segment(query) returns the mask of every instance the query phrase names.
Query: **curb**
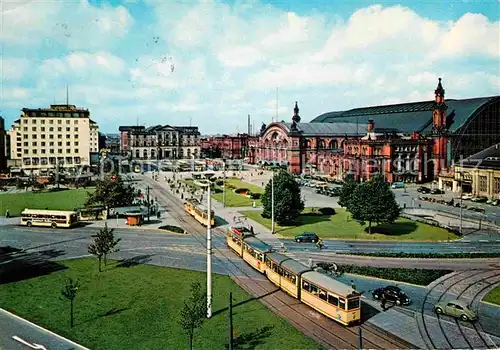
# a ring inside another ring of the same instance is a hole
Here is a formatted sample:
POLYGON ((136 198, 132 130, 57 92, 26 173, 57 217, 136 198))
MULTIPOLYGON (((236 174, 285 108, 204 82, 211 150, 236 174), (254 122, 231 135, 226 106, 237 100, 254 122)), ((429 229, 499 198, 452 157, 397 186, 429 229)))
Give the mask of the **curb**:
POLYGON ((376 277, 364 275, 360 275, 352 273, 345 273, 342 275, 355 276, 360 277, 372 280, 387 282, 392 282, 396 284, 403 284, 421 288, 426 288, 426 286, 422 285, 413 284, 413 283, 399 281, 387 279, 384 279, 376 277))
POLYGON ((380 259, 403 260, 403 261, 412 260, 418 260, 422 259, 429 260, 443 260, 454 261, 456 260, 473 262, 479 260, 479 259, 486 260, 496 261, 497 259, 500 263, 500 256, 495 258, 480 257, 476 258, 447 258, 431 257, 427 258, 421 257, 406 258, 394 257, 384 257, 369 255, 344 254, 340 253, 335 253, 334 256, 351 257, 359 258, 380 259))
POLYGON ((42 331, 65 341, 78 348, 85 350, 91 350, 87 348, 62 336, 55 333, 27 320, 8 311, 4 309, 0 308, 0 312, 3 312, 12 317, 20 321, 28 324, 42 331))

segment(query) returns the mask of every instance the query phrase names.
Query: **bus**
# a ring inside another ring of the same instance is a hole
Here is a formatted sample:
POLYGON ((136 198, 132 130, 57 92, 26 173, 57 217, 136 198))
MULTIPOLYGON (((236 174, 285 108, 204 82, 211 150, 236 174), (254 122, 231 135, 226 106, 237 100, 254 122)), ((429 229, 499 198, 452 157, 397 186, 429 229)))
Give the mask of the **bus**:
POLYGON ((78 214, 74 211, 43 210, 35 209, 25 209, 21 214, 21 224, 29 227, 34 226, 43 226, 55 228, 69 228, 74 226, 78 224, 78 214))

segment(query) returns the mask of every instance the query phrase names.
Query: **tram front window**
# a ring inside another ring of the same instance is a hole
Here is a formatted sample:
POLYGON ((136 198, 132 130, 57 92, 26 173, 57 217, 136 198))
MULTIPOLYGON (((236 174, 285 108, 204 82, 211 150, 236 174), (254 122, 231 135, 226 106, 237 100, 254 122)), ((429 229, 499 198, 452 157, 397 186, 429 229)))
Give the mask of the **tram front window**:
POLYGON ((351 310, 356 309, 360 307, 360 302, 359 298, 355 298, 351 299, 348 299, 348 310, 351 310))

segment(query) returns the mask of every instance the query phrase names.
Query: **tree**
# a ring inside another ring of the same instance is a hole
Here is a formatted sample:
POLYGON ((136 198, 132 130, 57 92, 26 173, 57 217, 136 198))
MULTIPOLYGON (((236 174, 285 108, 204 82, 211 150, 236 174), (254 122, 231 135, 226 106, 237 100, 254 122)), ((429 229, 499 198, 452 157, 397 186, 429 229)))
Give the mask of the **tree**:
POLYGON ((104 257, 105 266, 107 263, 107 255, 111 253, 119 251, 116 247, 121 240, 121 238, 115 239, 114 236, 114 229, 109 229, 106 222, 104 228, 100 229, 97 234, 91 236, 94 238, 94 243, 88 247, 88 252, 93 255, 97 257, 99 261, 99 272, 102 272, 101 262, 104 257))
POLYGON ((368 233, 371 233, 372 223, 393 223, 399 216, 401 210, 395 199, 394 193, 391 190, 389 185, 382 176, 378 175, 367 181, 356 186, 347 209, 351 212, 353 218, 363 224, 368 221, 368 233))
POLYGON ((191 286, 191 294, 185 302, 182 311, 181 309, 179 324, 185 332, 188 337, 189 345, 189 349, 192 350, 193 346, 193 337, 195 329, 201 327, 207 314, 207 304, 206 293, 203 291, 199 282, 194 282, 191 286))
POLYGON ((133 201, 137 197, 138 193, 133 186, 126 185, 118 174, 114 174, 110 175, 106 175, 102 180, 97 180, 95 190, 93 193, 88 192, 88 197, 85 204, 86 207, 97 205, 104 205, 108 209, 113 207, 126 206, 132 205, 133 201))
MULTIPOLYGON (((304 208, 304 203, 301 197, 301 191, 299 185, 291 174, 284 170, 278 170, 280 171, 274 174, 274 215, 275 219, 278 224, 289 223, 293 222, 304 208)), ((264 193, 261 197, 263 208, 262 217, 267 218, 271 218, 272 200, 272 184, 270 180, 266 185, 264 193)))
POLYGON ((340 206, 347 208, 349 207, 349 203, 352 198, 353 193, 357 186, 357 184, 354 179, 353 175, 349 174, 350 175, 347 175, 343 184, 342 185, 341 190, 339 196, 339 200, 338 202, 340 206))
POLYGON ((69 278, 66 284, 61 291, 61 295, 66 299, 70 301, 70 327, 72 328, 74 325, 74 301, 76 297, 77 293, 79 289, 79 283, 76 279, 74 282, 72 278, 69 278))

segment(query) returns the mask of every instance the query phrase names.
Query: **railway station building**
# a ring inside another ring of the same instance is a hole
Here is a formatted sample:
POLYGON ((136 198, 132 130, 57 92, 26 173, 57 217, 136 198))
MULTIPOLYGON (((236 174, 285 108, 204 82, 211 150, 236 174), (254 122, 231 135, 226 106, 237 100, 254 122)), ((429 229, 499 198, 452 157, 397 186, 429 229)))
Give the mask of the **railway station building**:
POLYGON ((352 173, 357 181, 367 180, 376 173, 382 173, 389 182, 425 182, 437 180, 441 173, 453 171, 453 164, 461 159, 466 158, 500 141, 500 96, 445 100, 445 92, 440 78, 434 91, 435 99, 431 101, 414 102, 390 105, 357 108, 345 111, 339 111, 322 114, 308 123, 302 123, 297 102, 295 106, 291 122, 276 122, 262 127, 259 139, 249 140, 247 157, 250 163, 264 165, 276 165, 286 167, 293 173, 314 173, 340 179, 347 173, 352 173))

